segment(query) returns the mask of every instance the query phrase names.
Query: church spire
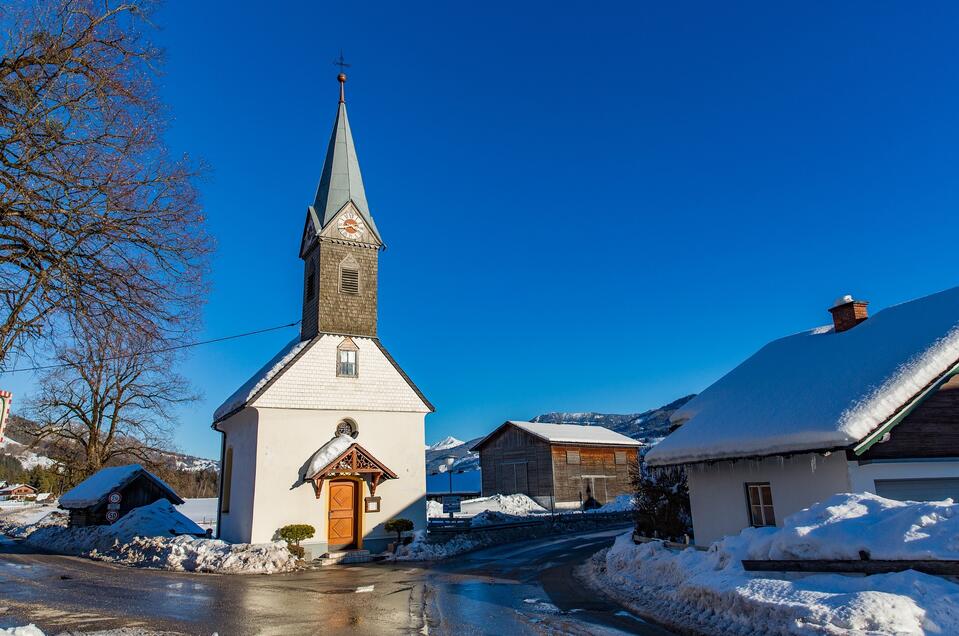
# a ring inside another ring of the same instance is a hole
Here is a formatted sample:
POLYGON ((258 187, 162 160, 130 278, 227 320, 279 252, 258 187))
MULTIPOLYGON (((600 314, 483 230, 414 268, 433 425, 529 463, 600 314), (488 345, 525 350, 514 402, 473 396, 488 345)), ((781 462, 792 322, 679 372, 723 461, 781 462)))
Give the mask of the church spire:
POLYGON ((334 124, 313 206, 319 225, 318 231, 322 231, 347 204, 351 201, 377 241, 382 242, 369 210, 357 156, 347 115, 345 96, 346 75, 341 72, 338 76, 340 94, 337 114, 334 124))

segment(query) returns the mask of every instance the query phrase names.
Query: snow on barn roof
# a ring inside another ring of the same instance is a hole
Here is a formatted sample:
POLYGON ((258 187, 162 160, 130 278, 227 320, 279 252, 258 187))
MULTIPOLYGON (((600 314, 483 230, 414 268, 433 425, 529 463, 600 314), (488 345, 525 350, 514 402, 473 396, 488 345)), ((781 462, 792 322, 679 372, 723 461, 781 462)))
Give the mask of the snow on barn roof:
POLYGON ((275 376, 285 368, 301 350, 309 344, 312 340, 302 340, 297 336, 285 346, 269 361, 214 411, 214 421, 219 421, 245 405, 253 396, 275 376))
POLYGON ((97 505, 102 501, 112 492, 123 487, 141 475, 146 476, 175 497, 177 504, 184 503, 182 499, 164 482, 138 464, 104 468, 95 473, 64 494, 60 499, 60 507, 65 509, 84 508, 97 505))
POLYGON ((648 453, 645 460, 653 466, 846 447, 861 440, 888 422, 926 389, 945 379, 959 361, 959 287, 884 309, 850 330, 836 334, 831 325, 772 341, 673 414, 673 422, 688 421, 648 453))
POLYGON ((503 428, 510 425, 517 427, 535 436, 551 443, 560 443, 610 445, 640 447, 641 443, 633 439, 604 427, 568 424, 537 423, 521 421, 508 421, 472 446, 470 450, 477 450, 503 428))

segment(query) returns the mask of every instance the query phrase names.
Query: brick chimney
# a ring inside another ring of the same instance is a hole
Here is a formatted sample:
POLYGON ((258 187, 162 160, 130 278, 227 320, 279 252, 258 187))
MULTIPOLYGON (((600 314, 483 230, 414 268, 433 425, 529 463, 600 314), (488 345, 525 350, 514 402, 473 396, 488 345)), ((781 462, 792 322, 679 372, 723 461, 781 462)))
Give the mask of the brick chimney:
POLYGON ((829 310, 833 318, 835 332, 838 333, 851 329, 868 318, 867 301, 856 300, 850 295, 846 295, 836 300, 833 306, 829 310))

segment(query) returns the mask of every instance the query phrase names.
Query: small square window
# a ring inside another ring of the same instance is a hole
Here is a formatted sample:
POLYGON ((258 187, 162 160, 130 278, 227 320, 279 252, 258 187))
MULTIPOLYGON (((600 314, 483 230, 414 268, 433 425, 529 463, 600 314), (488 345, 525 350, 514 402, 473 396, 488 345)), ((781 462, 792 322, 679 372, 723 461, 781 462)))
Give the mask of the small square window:
POLYGON ((616 465, 623 465, 627 464, 627 455, 626 451, 614 451, 614 461, 616 465))
POLYGON ((566 450, 566 456, 567 464, 580 464, 580 452, 577 450, 566 450))
POLYGON ((776 525, 774 510, 771 492, 771 487, 769 483, 746 483, 747 497, 747 502, 750 520, 751 525, 755 527, 772 526, 776 525))
POLYGON ((343 267, 341 270, 341 284, 340 289, 342 293, 351 294, 358 294, 360 290, 359 273, 358 269, 355 269, 343 267))
POLYGON ((338 350, 338 356, 337 375, 343 377, 357 377, 357 352, 353 350, 338 350))

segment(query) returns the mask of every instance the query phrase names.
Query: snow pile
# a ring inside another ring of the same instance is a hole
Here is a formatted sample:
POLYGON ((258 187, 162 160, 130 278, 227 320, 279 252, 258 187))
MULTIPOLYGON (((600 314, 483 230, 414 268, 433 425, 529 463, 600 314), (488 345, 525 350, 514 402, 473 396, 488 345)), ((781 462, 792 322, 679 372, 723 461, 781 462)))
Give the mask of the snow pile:
POLYGON ((152 504, 132 510, 113 525, 93 526, 79 528, 47 527, 37 529, 24 539, 26 543, 42 549, 66 554, 87 556, 91 558, 139 567, 219 573, 268 573, 289 571, 296 568, 296 560, 283 542, 256 545, 244 544, 230 544, 223 541, 196 537, 192 533, 203 534, 202 529, 179 512, 167 500, 158 500, 152 504))
POLYGON ((260 369, 214 411, 214 420, 218 421, 245 405, 253 396, 275 376, 285 368, 312 340, 300 340, 299 335, 281 349, 279 353, 260 369))
POLYGON ((311 458, 302 478, 306 479, 311 478, 326 467, 334 460, 356 442, 351 436, 344 434, 339 434, 327 442, 317 450, 311 458))
POLYGON ((443 511, 443 507, 442 503, 433 500, 429 500, 427 503, 427 517, 441 517, 444 515, 443 511))
POLYGON ((96 505, 113 491, 121 488, 142 474, 152 479, 160 486, 171 492, 175 492, 168 485, 138 464, 127 465, 103 468, 86 479, 59 498, 61 507, 69 509, 86 507, 96 505))
POLYGON ((0 636, 44 636, 43 632, 33 624, 10 628, 0 628, 0 636))
POLYGON ((471 527, 480 527, 498 524, 508 523, 512 522, 523 521, 523 516, 512 515, 497 511, 488 510, 474 516, 470 521, 471 527))
POLYGON ((400 546, 396 552, 388 557, 392 560, 401 561, 422 561, 441 560, 491 544, 493 540, 485 533, 481 536, 477 535, 461 534, 446 542, 432 543, 428 542, 425 531, 420 530, 415 532, 413 541, 408 545, 400 546))
POLYGON ((949 501, 930 504, 892 502, 872 495, 840 495, 786 519, 784 528, 748 528, 740 534, 714 543, 707 552, 689 549, 676 553, 655 542, 635 546, 629 532, 618 537, 613 547, 595 556, 587 575, 606 592, 637 611, 682 630, 730 634, 866 633, 889 634, 959 633, 959 584, 913 571, 867 576, 847 576, 836 574, 800 574, 746 573, 741 566, 741 559, 770 558, 859 558, 858 549, 868 549, 874 558, 957 558, 956 505, 949 501))
POLYGON ((68 518, 67 513, 57 510, 51 505, 43 505, 31 503, 15 506, 0 506, 0 533, 13 537, 25 537, 38 528, 50 526, 67 526, 68 518))
POLYGON ((771 342, 672 415, 672 422, 688 421, 645 456, 649 464, 670 464, 840 446, 859 441, 959 361, 959 287, 884 309, 852 329, 838 334, 831 328, 818 328, 771 342))
POLYGON ((635 499, 633 495, 619 495, 614 499, 608 502, 601 507, 585 511, 588 513, 603 513, 624 512, 633 511, 635 508, 635 499))
POLYGON ((464 514, 475 515, 485 511, 499 512, 515 516, 525 516, 533 514, 546 514, 546 510, 525 494, 515 494, 507 495, 498 494, 491 496, 461 501, 461 509, 464 514))

